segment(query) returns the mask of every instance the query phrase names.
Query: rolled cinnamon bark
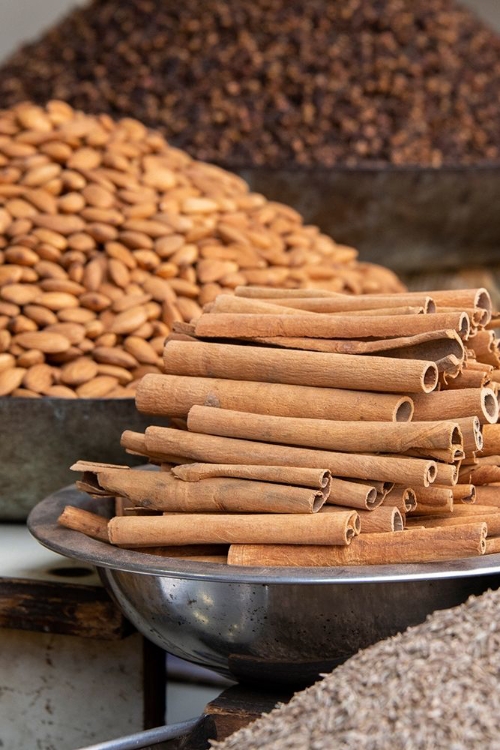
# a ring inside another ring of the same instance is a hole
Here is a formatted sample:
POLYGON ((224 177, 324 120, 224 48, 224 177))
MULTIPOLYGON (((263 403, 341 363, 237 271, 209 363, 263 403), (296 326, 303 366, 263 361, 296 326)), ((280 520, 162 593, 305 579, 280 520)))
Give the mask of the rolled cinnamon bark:
POLYGON ((478 466, 466 466, 462 467, 459 473, 460 482, 473 484, 477 486, 484 485, 488 485, 496 482, 500 482, 500 466, 492 465, 482 465, 478 466))
POLYGON ((500 553, 500 536, 495 537, 486 538, 486 549, 485 554, 496 554, 500 553))
POLYGON ((102 541, 109 542, 108 531, 108 520, 100 515, 72 506, 67 505, 64 509, 63 513, 58 517, 58 523, 63 526, 70 529, 81 532, 92 538, 102 541))
POLYGON ((454 390, 412 395, 415 407, 414 416, 415 421, 424 421, 440 419, 453 419, 463 417, 477 416, 482 424, 488 423, 492 424, 497 422, 499 414, 499 408, 497 399, 493 391, 489 388, 471 388, 458 391, 454 390))
POLYGON ((166 558, 182 559, 187 561, 217 563, 220 564, 227 564, 227 556, 229 547, 226 545, 185 545, 187 546, 171 547, 130 548, 142 553, 151 554, 166 558))
POLYGON ((491 381, 487 373, 476 370, 469 370, 465 369, 455 377, 447 380, 444 388, 448 390, 454 390, 468 388, 481 388, 487 385, 491 381))
POLYGON ((330 493, 326 500, 326 503, 337 506, 348 507, 364 510, 372 510, 381 504, 384 496, 383 492, 378 492, 375 486, 371 484, 365 484, 342 480, 335 478, 331 480, 330 493))
POLYGON ((252 466, 246 465, 224 464, 193 463, 188 465, 175 466, 172 470, 173 475, 184 481, 191 482, 197 482, 204 479, 216 477, 227 477, 313 488, 322 490, 329 493, 331 485, 331 474, 328 470, 278 466, 252 466))
POLYGON ((481 521, 457 526, 405 530, 401 532, 390 533, 363 534, 356 537, 348 547, 302 545, 302 546, 262 544, 251 545, 235 544, 231 545, 228 556, 228 564, 244 566, 324 567, 356 565, 380 565, 408 563, 436 562, 485 554, 487 525, 481 521))
POLYGON ((484 425, 482 429, 478 416, 474 416, 470 417, 460 417, 452 420, 459 426, 462 433, 464 450, 467 454, 481 449, 483 445, 483 430, 488 425, 484 425))
POLYGON ((276 289, 260 287, 236 287, 235 296, 260 300, 298 309, 324 313, 377 309, 390 306, 409 305, 415 305, 422 306, 427 314, 436 312, 434 301, 428 294, 424 293, 406 298, 404 293, 398 296, 366 294, 360 295, 350 295, 331 292, 327 294, 317 294, 318 290, 296 290, 276 289))
POLYGON ((486 485, 482 486, 476 487, 476 503, 482 505, 494 506, 500 508, 500 485, 486 485))
MULTIPOLYGON (((403 530, 404 526, 403 518, 400 511, 396 507, 386 506, 382 506, 372 510, 358 510, 358 514, 360 519, 360 533, 394 532, 403 530)), ((320 513, 343 512, 340 508, 329 505, 322 508, 320 513)))
POLYGON ((451 487, 444 487, 432 485, 432 486, 425 488, 423 487, 415 488, 415 493, 417 501, 417 507, 415 512, 419 511, 421 505, 431 506, 435 508, 437 513, 439 507, 448 508, 452 509, 454 497, 451 487))
POLYGON ((500 515, 500 509, 493 506, 481 505, 477 503, 476 504, 464 505, 455 505, 453 512, 454 517, 471 517, 482 516, 485 514, 492 513, 500 515))
POLYGON ((328 514, 324 516, 317 514, 303 516, 280 514, 269 515, 253 514, 244 515, 232 514, 189 514, 181 513, 158 517, 114 517, 109 523, 108 530, 111 543, 120 546, 134 547, 169 546, 192 544, 217 544, 238 542, 256 544, 305 544, 349 545, 353 537, 359 533, 359 517, 355 510, 342 513, 328 514))
POLYGON ((496 455, 500 454, 500 424, 485 424, 482 431, 483 439, 482 455, 488 456, 491 455, 496 455))
MULTIPOLYGON (((472 308, 483 309, 491 313, 492 307, 492 302, 489 292, 484 288, 456 290, 456 289, 428 291, 427 294, 431 296, 438 307, 448 307, 461 309, 472 308)), ((405 292, 390 295, 396 299, 400 299, 404 298, 406 304, 411 304, 411 300, 420 298, 422 292, 405 292)))
MULTIPOLYGON (((469 522, 468 517, 456 517, 452 514, 446 517, 440 516, 431 516, 419 517, 416 522, 423 525, 427 528, 444 527, 459 527, 469 522)), ((486 523, 487 527, 487 534, 495 536, 500 534, 500 513, 480 513, 480 521, 486 523)), ((408 528, 412 528, 413 521, 408 518, 408 528)))
POLYGON ((286 348, 307 350, 330 353, 353 354, 377 354, 384 356, 410 358, 439 362, 450 356, 455 356, 459 364, 463 362, 465 357, 465 351, 463 343, 456 331, 449 330, 423 332, 412 336, 370 340, 319 339, 299 337, 264 337, 256 338, 255 342, 286 348))
POLYGON ((462 503, 471 504, 476 502, 476 487, 471 484, 458 484, 450 488, 452 492, 453 496, 453 503, 462 503))
MULTIPOLYGON (((225 313, 248 314, 272 314, 276 315, 287 314, 297 314, 296 306, 284 306, 278 298, 273 302, 252 298, 248 298, 231 295, 221 294, 211 303, 203 307, 203 312, 212 314, 225 313)), ((362 315, 369 316, 373 315, 416 314, 427 313, 429 307, 428 300, 422 305, 396 305, 388 297, 387 304, 382 307, 360 308, 356 309, 350 308, 348 314, 357 316, 362 315)), ((333 314, 346 313, 346 308, 331 310, 308 310, 300 304, 300 314, 311 314, 315 312, 327 312, 333 314)), ((313 300, 313 302, 321 302, 321 300, 313 300)))
POLYGON ((420 518, 428 516, 433 516, 439 513, 443 515, 443 516, 452 514, 454 510, 453 499, 450 497, 446 505, 437 506, 433 505, 428 505, 417 502, 417 505, 415 509, 407 515, 407 519, 414 518, 420 518))
POLYGON ((438 376, 436 365, 432 362, 408 360, 391 360, 387 358, 281 350, 259 347, 197 342, 168 341, 164 350, 164 369, 166 374, 200 377, 214 377, 226 379, 260 381, 274 383, 368 391, 429 393, 437 386, 438 376))
POLYGON ((138 386, 136 397, 136 408, 145 414, 186 417, 191 407, 196 404, 239 410, 246 412, 310 418, 329 418, 337 420, 394 421, 409 422, 414 411, 411 398, 390 394, 353 392, 348 390, 309 387, 244 381, 148 374, 142 378, 138 386))
POLYGON ((166 462, 174 464, 183 463, 188 463, 190 459, 172 454, 165 454, 159 455, 147 450, 145 442, 145 435, 142 433, 137 433, 133 431, 127 430, 122 433, 120 444, 128 453, 143 456, 148 459, 152 463, 160 464, 166 462))
POLYGON ((382 506, 390 506, 397 507, 402 515, 410 512, 416 508, 417 502, 415 491, 412 488, 396 486, 386 494, 382 501, 382 506))
POLYGON ((224 463, 294 466, 300 467, 329 469, 333 476, 397 482, 407 482, 413 486, 427 486, 434 481, 436 470, 436 462, 419 459, 363 455, 290 447, 246 440, 241 440, 174 430, 169 428, 149 427, 146 431, 146 447, 154 456, 174 452, 199 461, 214 463, 224 463))
POLYGON ((450 486, 450 487, 457 484, 459 479, 459 468, 458 464, 448 464, 440 462, 436 462, 436 474, 434 482, 439 485, 450 486))
POLYGON ((495 368, 500 367, 500 360, 498 348, 499 342, 495 335, 494 331, 482 330, 475 333, 470 340, 470 346, 473 350, 476 356, 477 361, 491 365, 495 368))
POLYGON ((195 334, 200 337, 250 339, 257 337, 276 337, 337 338, 364 338, 368 337, 381 338, 393 336, 407 336, 431 330, 451 329, 457 331, 465 340, 470 334, 470 322, 466 313, 452 313, 425 315, 399 315, 372 317, 333 316, 319 313, 314 316, 308 315, 267 315, 222 313, 215 315, 204 313, 195 322, 195 334))
POLYGON ((242 412, 195 405, 188 413, 188 429, 193 432, 291 445, 295 445, 332 450, 363 453, 367 452, 404 453, 411 448, 442 449, 445 458, 456 449, 462 447, 462 437, 459 427, 452 422, 395 423, 341 422, 319 419, 309 419, 251 414, 242 412))
POLYGON ((239 479, 220 477, 205 479, 197 483, 185 482, 166 472, 155 472, 135 470, 127 471, 109 469, 96 473, 96 480, 102 488, 126 498, 134 505, 154 510, 164 511, 198 513, 212 512, 259 513, 315 513, 323 506, 327 492, 323 490, 239 479))

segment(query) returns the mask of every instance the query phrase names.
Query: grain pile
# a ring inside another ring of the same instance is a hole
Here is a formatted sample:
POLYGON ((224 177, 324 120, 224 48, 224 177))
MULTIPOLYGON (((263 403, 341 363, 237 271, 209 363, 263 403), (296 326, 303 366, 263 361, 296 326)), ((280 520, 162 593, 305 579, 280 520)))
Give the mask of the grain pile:
POLYGON ((155 0, 98 0, 76 10, 39 40, 20 49, 3 67, 0 76, 0 107, 28 99, 41 103, 57 97, 89 112, 107 112, 114 117, 133 116, 162 131, 169 140, 197 158, 232 166, 334 165, 339 164, 474 164, 499 160, 500 38, 454 0, 380 0, 313 0, 290 3, 285 0, 239 0, 234 4, 216 0, 187 0, 181 4, 155 0))
MULTIPOLYGON (((163 554, 250 566, 320 566, 413 563, 447 560, 500 551, 500 435, 498 393, 500 385, 500 353, 491 318, 491 302, 485 289, 350 297, 323 290, 284 290, 242 286, 234 296, 219 295, 195 322, 176 324, 164 348, 164 375, 147 374, 137 388, 136 406, 142 413, 172 418, 173 427, 147 427, 145 434, 124 431, 122 447, 160 466, 159 473, 81 461, 72 468, 84 474, 77 486, 91 495, 123 498, 127 512, 103 523, 102 537, 119 546, 142 549, 163 548, 163 554)), ((75 529, 75 511, 60 520, 75 529)))
POLYGON ((424 623, 360 652, 312 687, 296 694, 288 704, 275 709, 220 743, 211 742, 217 750, 298 750, 324 750, 353 748, 364 750, 475 750, 479 747, 498 748, 500 732, 500 695, 498 689, 498 675, 500 671, 500 596, 498 592, 489 592, 477 598, 472 597, 461 607, 435 612, 424 623))
POLYGON ((242 180, 218 168, 192 160, 188 155, 169 146, 162 137, 131 118, 115 123, 107 116, 86 116, 62 102, 52 101, 43 109, 26 103, 0 113, 0 396, 132 397, 138 380, 147 372, 157 372, 165 338, 176 321, 188 321, 221 291, 231 292, 239 284, 264 284, 297 287, 319 284, 354 293, 394 290, 401 286, 391 271, 357 262, 355 249, 338 245, 313 226, 305 226, 296 211, 251 192, 242 180))

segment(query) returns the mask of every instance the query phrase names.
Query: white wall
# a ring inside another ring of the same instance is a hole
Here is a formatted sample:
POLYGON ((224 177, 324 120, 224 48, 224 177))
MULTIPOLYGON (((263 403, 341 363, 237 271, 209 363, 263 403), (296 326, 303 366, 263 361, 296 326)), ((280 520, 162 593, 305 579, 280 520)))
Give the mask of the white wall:
MULTIPOLYGON (((9 55, 21 42, 30 40, 55 22, 59 17, 78 4, 84 4, 85 0, 0 0, 0 60, 9 55)), ((464 4, 472 8, 500 30, 500 0, 462 0, 464 4)))

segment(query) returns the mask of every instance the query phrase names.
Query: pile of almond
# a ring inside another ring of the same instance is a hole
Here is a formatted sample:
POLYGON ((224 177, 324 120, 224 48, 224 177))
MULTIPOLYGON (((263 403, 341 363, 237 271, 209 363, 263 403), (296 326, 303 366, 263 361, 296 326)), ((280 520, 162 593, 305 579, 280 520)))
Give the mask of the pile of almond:
POLYGON ((305 226, 297 211, 251 192, 241 179, 217 167, 193 160, 137 121, 128 118, 115 123, 108 115, 88 116, 59 101, 52 101, 43 109, 27 102, 0 113, 0 396, 82 398, 133 398, 136 385, 145 373, 160 372, 163 343, 174 321, 189 321, 221 292, 231 292, 237 285, 254 284, 294 288, 316 286, 354 293, 396 291, 402 286, 389 270, 358 262, 353 248, 338 245, 314 226, 305 226))

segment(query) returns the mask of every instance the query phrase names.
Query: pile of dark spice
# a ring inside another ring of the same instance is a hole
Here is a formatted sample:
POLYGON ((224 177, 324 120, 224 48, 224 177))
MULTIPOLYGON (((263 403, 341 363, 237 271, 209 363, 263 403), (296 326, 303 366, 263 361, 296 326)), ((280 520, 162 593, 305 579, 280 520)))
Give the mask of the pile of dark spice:
POLYGON ((500 592, 489 592, 456 608, 436 612, 424 623, 360 652, 312 687, 295 695, 287 705, 278 707, 221 743, 212 743, 218 750, 333 750, 475 750, 480 747, 496 749, 500 748, 500 694, 498 687, 500 668, 500 592))
POLYGON ((219 0, 97 0, 77 10, 34 43, 22 47, 0 70, 0 106, 6 107, 28 98, 42 104, 54 97, 88 112, 133 117, 161 130, 173 145, 186 149, 193 157, 235 167, 262 165, 272 166, 393 165, 475 164, 500 161, 500 37, 452 0, 219 0))

